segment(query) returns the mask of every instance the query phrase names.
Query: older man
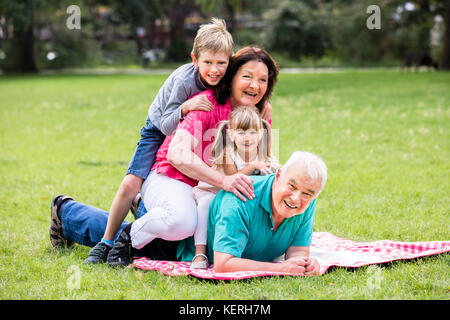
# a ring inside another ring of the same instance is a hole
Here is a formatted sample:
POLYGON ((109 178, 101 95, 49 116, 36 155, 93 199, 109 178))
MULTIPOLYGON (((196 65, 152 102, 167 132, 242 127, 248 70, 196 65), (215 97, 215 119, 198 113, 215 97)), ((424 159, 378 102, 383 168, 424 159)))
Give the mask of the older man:
MULTIPOLYGON (((240 200, 233 194, 222 190, 217 195, 211 205, 208 226, 208 254, 210 261, 214 261, 215 272, 250 271, 270 271, 287 272, 299 275, 319 274, 319 264, 317 260, 308 256, 312 238, 316 199, 324 186, 327 178, 327 169, 323 161, 317 156, 311 153, 298 151, 293 153, 285 165, 274 174, 268 176, 254 177, 254 199, 245 202, 240 200), (273 263, 274 258, 285 254, 285 260, 281 263, 273 263)), ((185 261, 191 261, 195 251, 192 237, 178 243, 159 241, 150 244, 144 253, 154 259, 170 257, 185 261), (161 258, 161 252, 165 252, 161 258)), ((130 226, 123 230, 109 256, 107 261, 126 260, 135 252, 131 249, 130 226)))

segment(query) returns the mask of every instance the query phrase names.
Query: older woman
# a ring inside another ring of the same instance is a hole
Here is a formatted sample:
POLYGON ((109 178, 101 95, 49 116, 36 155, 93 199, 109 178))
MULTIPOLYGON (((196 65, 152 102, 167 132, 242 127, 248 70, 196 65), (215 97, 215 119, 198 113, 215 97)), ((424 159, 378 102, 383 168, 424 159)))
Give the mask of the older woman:
MULTIPOLYGON (((230 61, 229 67, 222 83, 214 91, 210 89, 200 93, 204 95, 215 105, 211 112, 197 111, 191 112, 178 126, 174 135, 167 137, 159 151, 151 173, 142 186, 142 198, 148 213, 134 221, 127 229, 133 247, 139 249, 157 238, 172 241, 182 240, 192 235, 195 230, 197 222, 196 204, 192 195, 192 189, 200 180, 233 193, 243 201, 254 196, 251 177, 241 174, 226 176, 210 167, 210 145, 215 132, 216 125, 222 120, 228 119, 232 109, 241 106, 256 106, 261 112, 265 108, 272 93, 278 74, 278 70, 273 60, 268 53, 261 49, 253 47, 246 47, 237 52, 230 61)), ((52 207, 62 224, 62 236, 66 240, 92 246, 100 240, 105 228, 108 214, 102 210, 76 202, 67 197, 59 196, 54 199, 52 207)), ((107 261, 112 265, 121 265, 130 263, 126 258, 116 255, 107 261)), ((120 250, 120 244, 116 243, 115 248, 120 250)), ((120 229, 126 227, 125 222, 120 229)))

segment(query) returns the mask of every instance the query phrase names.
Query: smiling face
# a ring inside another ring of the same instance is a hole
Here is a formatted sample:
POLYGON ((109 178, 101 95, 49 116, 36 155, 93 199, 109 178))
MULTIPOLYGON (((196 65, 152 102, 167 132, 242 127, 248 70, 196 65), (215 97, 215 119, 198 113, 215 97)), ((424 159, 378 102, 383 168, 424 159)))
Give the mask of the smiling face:
POLYGON ((252 128, 245 130, 239 128, 237 129, 232 129, 231 136, 235 145, 237 149, 240 154, 245 154, 256 151, 260 140, 262 136, 262 130, 257 131, 256 129, 252 128))
POLYGON ((294 164, 284 169, 278 169, 272 189, 272 215, 274 220, 282 221, 287 218, 303 213, 320 191, 321 185, 321 178, 313 180, 306 175, 302 164, 294 164))
POLYGON ((229 56, 224 52, 214 52, 210 50, 200 52, 200 54, 197 60, 192 52, 191 55, 194 66, 198 67, 201 80, 205 85, 216 86, 219 82, 224 76, 226 72, 229 62, 229 56))
POLYGON ((256 60, 252 60, 242 65, 238 70, 232 79, 231 86, 230 103, 232 108, 235 108, 239 106, 254 106, 261 100, 267 91, 268 79, 268 69, 265 63, 256 60))

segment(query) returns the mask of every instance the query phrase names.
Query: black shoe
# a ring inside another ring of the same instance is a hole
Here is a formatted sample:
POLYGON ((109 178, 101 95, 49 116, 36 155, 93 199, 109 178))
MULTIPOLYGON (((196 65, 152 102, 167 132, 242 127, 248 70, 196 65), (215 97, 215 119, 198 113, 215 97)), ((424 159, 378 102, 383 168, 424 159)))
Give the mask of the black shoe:
POLYGON ((107 259, 108 254, 110 251, 112 247, 103 242, 99 242, 90 250, 88 258, 85 259, 83 263, 86 264, 92 264, 105 263, 107 259))
POLYGON ((74 199, 69 196, 59 195, 54 197, 51 204, 51 225, 49 231, 50 239, 52 246, 56 248, 67 247, 71 247, 74 243, 73 241, 64 237, 62 230, 62 225, 59 214, 59 210, 62 204, 67 201, 74 199))
POLYGON ((136 215, 139 207, 139 206, 141 199, 141 195, 139 192, 133 200, 130 209, 136 221, 137 217, 136 215))
POLYGON ((133 256, 136 251, 137 250, 132 247, 130 234, 132 223, 128 224, 121 232, 117 240, 107 256, 107 261, 109 266, 114 267, 125 267, 131 264, 133 256))

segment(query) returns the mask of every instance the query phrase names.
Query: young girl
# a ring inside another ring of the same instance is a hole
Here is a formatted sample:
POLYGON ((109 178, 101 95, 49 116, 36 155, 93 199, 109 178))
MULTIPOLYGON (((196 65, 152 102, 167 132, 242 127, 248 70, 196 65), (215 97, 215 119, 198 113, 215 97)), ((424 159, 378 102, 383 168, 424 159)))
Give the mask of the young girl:
MULTIPOLYGON (((219 123, 214 143, 213 143, 211 152, 213 159, 213 163, 212 167, 228 175, 234 174, 238 172, 249 175, 264 175, 274 173, 279 166, 273 159, 271 153, 271 128, 267 121, 263 120, 255 107, 239 107, 232 111, 229 120, 219 123)), ((209 264, 206 254, 207 230, 207 226, 209 207, 219 189, 203 182, 199 182, 199 184, 193 189, 194 197, 197 203, 198 219, 197 226, 194 237, 196 252, 191 265, 192 269, 207 269, 209 264)))

